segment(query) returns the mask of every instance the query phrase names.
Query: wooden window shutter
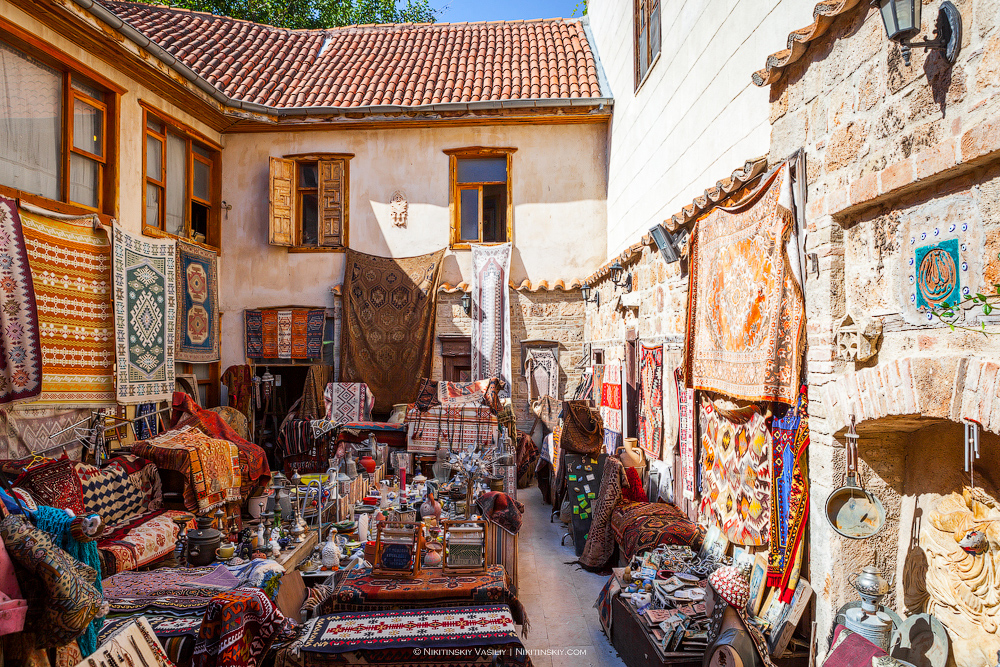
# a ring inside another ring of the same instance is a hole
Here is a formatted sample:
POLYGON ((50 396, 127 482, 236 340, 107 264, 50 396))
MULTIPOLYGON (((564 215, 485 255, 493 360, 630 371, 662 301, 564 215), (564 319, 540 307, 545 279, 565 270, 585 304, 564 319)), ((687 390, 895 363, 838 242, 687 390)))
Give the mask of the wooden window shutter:
POLYGON ((270 199, 269 222, 269 241, 270 245, 287 246, 292 246, 294 242, 293 192, 294 166, 294 161, 281 158, 270 157, 270 199))
POLYGON ((328 247, 332 246, 336 247, 345 245, 345 235, 347 216, 346 205, 346 160, 323 160, 319 162, 319 202, 320 210, 319 233, 319 245, 328 247))

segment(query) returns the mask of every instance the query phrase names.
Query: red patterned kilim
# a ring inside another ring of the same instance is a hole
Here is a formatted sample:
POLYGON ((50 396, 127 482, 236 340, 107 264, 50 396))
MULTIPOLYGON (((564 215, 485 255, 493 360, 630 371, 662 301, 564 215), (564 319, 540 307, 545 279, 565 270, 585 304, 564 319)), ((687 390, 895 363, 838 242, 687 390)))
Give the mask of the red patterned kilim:
POLYGON ((640 367, 639 443, 640 446, 650 458, 656 460, 660 459, 664 435, 663 426, 663 347, 659 346, 651 348, 643 346, 641 350, 640 367))

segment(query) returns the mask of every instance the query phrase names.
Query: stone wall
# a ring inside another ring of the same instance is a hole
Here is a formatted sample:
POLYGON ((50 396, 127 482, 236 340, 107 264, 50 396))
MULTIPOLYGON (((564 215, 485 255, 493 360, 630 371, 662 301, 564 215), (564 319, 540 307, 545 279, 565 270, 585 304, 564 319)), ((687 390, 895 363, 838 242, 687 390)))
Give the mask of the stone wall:
MULTIPOLYGON (((544 290, 532 291, 511 289, 511 342, 513 385, 513 400, 520 428, 529 429, 535 420, 528 409, 528 388, 520 370, 522 366, 520 341, 540 338, 559 342, 560 398, 570 397, 583 376, 578 366, 584 352, 584 310, 580 290, 544 290)), ((442 379, 443 362, 439 337, 447 335, 471 336, 472 322, 460 305, 462 291, 439 293, 434 345, 435 349, 431 379, 442 379)))
MULTIPOLYGON (((809 458, 812 506, 810 579, 816 592, 820 653, 824 653, 834 614, 840 605, 858 596, 847 587, 847 575, 872 562, 899 579, 901 542, 911 537, 900 513, 922 491, 920 483, 903 481, 937 444, 933 438, 910 435, 935 418, 948 425, 981 409, 975 398, 986 394, 987 428, 992 414, 994 371, 986 393, 978 383, 983 367, 996 368, 1000 347, 995 336, 960 329, 953 331, 920 307, 938 295, 926 279, 926 254, 942 255, 955 272, 945 284, 958 296, 990 290, 1000 274, 1000 109, 1000 30, 997 26, 999 0, 964 0, 957 3, 964 20, 964 40, 958 61, 952 68, 937 54, 914 49, 910 65, 905 64, 898 46, 888 41, 878 14, 864 2, 842 15, 772 87, 771 162, 805 148, 808 188, 806 254, 814 254, 819 271, 810 270, 805 285, 808 342, 807 370, 810 389, 811 439, 809 458), (834 534, 823 512, 828 494, 841 483, 843 471, 843 431, 852 413, 860 423, 862 476, 887 507, 888 522, 882 533, 870 540, 845 540, 834 534), (879 321, 884 332, 875 356, 861 362, 837 357, 836 332, 847 314, 856 322, 879 321), (974 386, 957 378, 954 364, 938 373, 933 371, 948 359, 964 359, 977 368, 974 386)), ((997 319, 970 308, 961 312, 959 326, 998 334, 997 319)), ((932 33, 938 3, 924 4, 924 34, 932 33)), ((948 458, 949 469, 932 472, 954 481, 955 458, 948 458)), ((903 613, 902 599, 893 595, 887 602, 903 613)))

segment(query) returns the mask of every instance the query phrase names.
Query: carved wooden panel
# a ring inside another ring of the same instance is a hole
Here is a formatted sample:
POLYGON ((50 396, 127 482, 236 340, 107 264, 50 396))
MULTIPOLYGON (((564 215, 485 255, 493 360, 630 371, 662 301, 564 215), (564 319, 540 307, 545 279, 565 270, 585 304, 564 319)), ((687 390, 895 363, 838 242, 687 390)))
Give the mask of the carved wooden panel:
POLYGON ((269 219, 269 243, 273 245, 290 246, 294 244, 293 208, 293 193, 294 161, 272 157, 270 161, 270 196, 269 219))

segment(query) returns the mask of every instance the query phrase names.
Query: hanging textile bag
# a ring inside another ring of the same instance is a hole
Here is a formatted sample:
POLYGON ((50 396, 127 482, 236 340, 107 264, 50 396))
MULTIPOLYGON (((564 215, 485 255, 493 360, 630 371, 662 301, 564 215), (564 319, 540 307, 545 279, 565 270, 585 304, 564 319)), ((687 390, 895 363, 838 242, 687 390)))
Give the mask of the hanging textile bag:
POLYGON ((586 455, 596 453, 603 447, 604 431, 602 420, 597 409, 591 408, 588 400, 572 400, 565 402, 564 423, 560 444, 561 448, 569 452, 586 455))
POLYGON ((102 611, 102 594, 94 587, 99 573, 74 558, 54 543, 50 536, 30 523, 24 516, 11 514, 0 520, 0 533, 7 551, 17 566, 22 588, 28 600, 28 617, 27 624, 35 635, 39 648, 62 646, 78 638, 102 611))

